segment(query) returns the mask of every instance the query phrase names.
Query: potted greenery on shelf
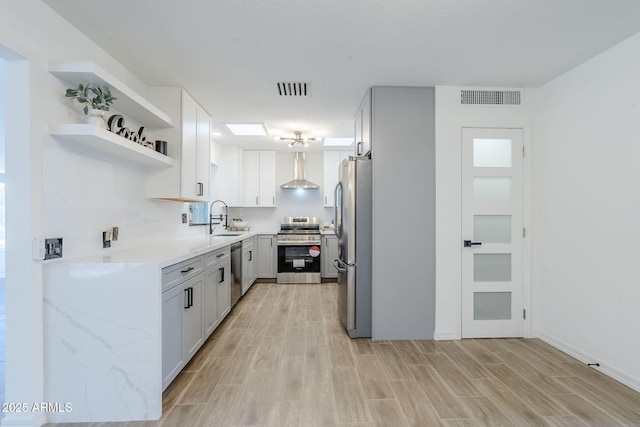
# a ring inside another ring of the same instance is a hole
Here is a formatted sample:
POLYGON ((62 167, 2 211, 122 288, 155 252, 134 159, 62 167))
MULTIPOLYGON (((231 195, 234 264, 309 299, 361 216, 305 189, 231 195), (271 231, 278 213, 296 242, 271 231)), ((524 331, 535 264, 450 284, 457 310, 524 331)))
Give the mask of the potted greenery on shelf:
POLYGON ((117 98, 113 97, 108 87, 102 87, 91 84, 79 84, 76 89, 67 89, 65 95, 68 98, 75 99, 81 104, 86 104, 83 109, 84 113, 88 116, 87 123, 105 127, 104 112, 109 110, 109 108, 117 98))

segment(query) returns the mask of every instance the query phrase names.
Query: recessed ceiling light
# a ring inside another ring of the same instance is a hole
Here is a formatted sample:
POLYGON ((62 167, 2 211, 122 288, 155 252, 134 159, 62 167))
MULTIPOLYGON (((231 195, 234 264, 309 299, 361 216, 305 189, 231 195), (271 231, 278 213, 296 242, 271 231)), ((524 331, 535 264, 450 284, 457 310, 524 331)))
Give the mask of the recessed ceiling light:
POLYGON ((333 138, 325 137, 323 142, 323 146, 349 146, 353 144, 354 140, 354 138, 333 138))
POLYGON ((263 136, 267 135, 266 126, 261 123, 251 123, 247 124, 226 124, 227 128, 236 136, 263 136))

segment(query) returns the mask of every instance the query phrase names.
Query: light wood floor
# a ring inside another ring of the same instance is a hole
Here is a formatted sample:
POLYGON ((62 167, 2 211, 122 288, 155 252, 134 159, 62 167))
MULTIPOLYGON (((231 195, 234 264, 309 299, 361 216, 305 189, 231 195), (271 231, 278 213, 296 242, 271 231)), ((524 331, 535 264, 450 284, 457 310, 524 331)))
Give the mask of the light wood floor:
POLYGON ((519 339, 444 341, 378 341, 349 339, 336 318, 336 284, 308 285, 281 285, 257 282, 164 394, 164 418, 158 422, 95 423, 90 426, 162 427, 177 426, 331 426, 336 425, 395 426, 640 426, 640 394, 614 381, 539 340, 519 339))

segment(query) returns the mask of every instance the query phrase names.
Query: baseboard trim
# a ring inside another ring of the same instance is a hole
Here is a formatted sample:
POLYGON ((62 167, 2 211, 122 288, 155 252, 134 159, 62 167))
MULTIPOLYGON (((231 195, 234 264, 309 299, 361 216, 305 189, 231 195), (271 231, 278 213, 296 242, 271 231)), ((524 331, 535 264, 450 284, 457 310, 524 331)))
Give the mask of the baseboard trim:
POLYGON ((596 357, 591 356, 583 351, 558 340, 553 337, 537 331, 537 337, 548 344, 566 353, 584 363, 592 363, 596 360, 601 365, 598 367, 593 367, 604 374, 625 385, 639 392, 640 392, 640 379, 636 378, 605 363, 598 361, 596 357))
POLYGON ((433 340, 439 341, 450 340, 459 340, 460 336, 454 331, 442 331, 440 332, 436 331, 433 336, 433 340))

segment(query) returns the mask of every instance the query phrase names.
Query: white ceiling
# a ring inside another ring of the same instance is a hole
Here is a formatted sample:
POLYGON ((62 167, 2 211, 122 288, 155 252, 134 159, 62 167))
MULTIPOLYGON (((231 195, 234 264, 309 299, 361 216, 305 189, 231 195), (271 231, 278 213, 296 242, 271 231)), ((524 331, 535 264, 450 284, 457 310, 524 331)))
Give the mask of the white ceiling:
MULTIPOLYGON (((214 131, 223 133, 216 140, 253 149, 288 149, 285 143, 262 137, 232 137, 222 123, 264 122, 272 132, 301 130, 307 135, 340 137, 353 135, 353 117, 367 87, 374 85, 455 85, 493 87, 538 87, 615 44, 640 31, 640 0, 193 0, 43 0, 149 85, 181 86, 193 95, 213 117, 214 131), (304 98, 284 98, 277 95, 277 81, 302 81, 311 83, 311 96, 304 98)), ((312 143, 311 151, 320 149, 317 143, 312 143)))

